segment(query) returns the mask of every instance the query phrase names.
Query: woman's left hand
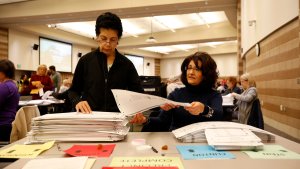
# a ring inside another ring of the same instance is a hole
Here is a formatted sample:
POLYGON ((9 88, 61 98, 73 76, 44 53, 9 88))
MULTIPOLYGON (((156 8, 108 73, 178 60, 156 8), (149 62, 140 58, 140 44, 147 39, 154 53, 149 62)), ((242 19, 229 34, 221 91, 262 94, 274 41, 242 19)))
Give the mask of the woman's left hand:
POLYGON ((193 115, 197 115, 201 114, 204 110, 204 106, 205 107, 203 103, 199 102, 192 102, 190 106, 186 106, 183 108, 189 112, 189 113, 193 115))

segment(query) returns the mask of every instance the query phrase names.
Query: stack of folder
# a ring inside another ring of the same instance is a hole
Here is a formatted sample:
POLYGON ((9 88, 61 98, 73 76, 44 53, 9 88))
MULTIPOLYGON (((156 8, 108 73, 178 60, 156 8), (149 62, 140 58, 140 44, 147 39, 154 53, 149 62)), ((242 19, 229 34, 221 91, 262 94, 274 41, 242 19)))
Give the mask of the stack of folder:
POLYGON ((120 113, 104 112, 94 112, 91 114, 87 114, 72 112, 68 113, 47 114, 32 119, 32 127, 31 131, 27 133, 28 143, 51 141, 49 140, 60 141, 116 141, 123 140, 129 132, 129 128, 127 125, 128 121, 124 115, 120 113))
POLYGON ((205 143, 206 142, 217 150, 238 150, 257 149, 255 150, 263 149, 263 142, 274 142, 275 138, 275 135, 271 133, 252 126, 247 125, 238 123, 230 122, 198 122, 200 123, 195 123, 172 131, 175 137, 182 142, 186 142, 190 143, 195 142, 201 142, 205 143))

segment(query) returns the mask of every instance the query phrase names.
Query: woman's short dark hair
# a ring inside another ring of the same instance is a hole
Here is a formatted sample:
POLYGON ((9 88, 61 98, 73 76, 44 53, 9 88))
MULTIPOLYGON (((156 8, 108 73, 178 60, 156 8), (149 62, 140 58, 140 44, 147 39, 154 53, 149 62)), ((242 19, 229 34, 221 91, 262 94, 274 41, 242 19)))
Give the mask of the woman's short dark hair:
POLYGON ((13 63, 14 62, 9 61, 11 60, 4 59, 2 60, 0 60, 0 72, 2 72, 6 75, 5 76, 11 79, 13 79, 15 76, 15 67, 13 63))
POLYGON ((118 38, 120 39, 122 35, 123 30, 122 25, 121 19, 115 14, 108 12, 102 14, 97 18, 96 23, 95 29, 97 37, 100 33, 100 28, 111 29, 116 30, 118 33, 118 38))
POLYGON ((192 86, 188 83, 187 78, 187 69, 190 62, 191 61, 193 61, 198 69, 200 69, 202 72, 203 79, 199 85, 207 89, 210 89, 215 88, 215 85, 218 78, 217 66, 215 61, 214 60, 208 53, 204 52, 196 52, 196 53, 185 58, 181 66, 181 73, 182 71, 181 78, 182 83, 188 87, 188 86, 192 86), (199 68, 198 62, 199 60, 202 64, 201 68, 200 66, 199 68))

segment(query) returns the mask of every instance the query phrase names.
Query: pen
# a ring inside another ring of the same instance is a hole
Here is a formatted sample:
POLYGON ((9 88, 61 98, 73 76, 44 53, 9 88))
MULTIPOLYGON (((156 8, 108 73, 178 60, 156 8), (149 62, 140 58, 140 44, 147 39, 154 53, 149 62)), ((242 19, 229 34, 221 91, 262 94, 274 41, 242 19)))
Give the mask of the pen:
POLYGON ((151 150, 152 148, 153 152, 158 153, 158 150, 156 149, 152 146, 151 145, 151 150))

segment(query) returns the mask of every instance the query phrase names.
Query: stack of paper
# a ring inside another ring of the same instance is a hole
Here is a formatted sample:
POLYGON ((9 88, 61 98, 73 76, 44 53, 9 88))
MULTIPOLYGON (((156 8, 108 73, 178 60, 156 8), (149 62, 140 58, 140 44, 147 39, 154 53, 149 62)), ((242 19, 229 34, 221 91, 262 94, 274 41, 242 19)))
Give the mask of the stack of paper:
POLYGON ((183 142, 208 142, 208 144, 218 149, 226 150, 231 149, 261 149, 263 145, 261 142, 270 142, 275 140, 275 135, 271 133, 252 126, 247 125, 238 123, 230 122, 198 122, 200 123, 195 123, 172 131, 176 138, 183 142))
POLYGON ((120 113, 104 112, 94 112, 91 114, 87 114, 72 112, 68 113, 48 114, 39 117, 33 118, 32 123, 32 130, 27 134, 29 142, 43 142, 51 140, 60 141, 116 141, 123 140, 129 131, 129 127, 125 125, 127 125, 128 121, 124 115, 120 113))

